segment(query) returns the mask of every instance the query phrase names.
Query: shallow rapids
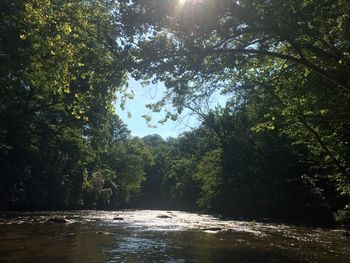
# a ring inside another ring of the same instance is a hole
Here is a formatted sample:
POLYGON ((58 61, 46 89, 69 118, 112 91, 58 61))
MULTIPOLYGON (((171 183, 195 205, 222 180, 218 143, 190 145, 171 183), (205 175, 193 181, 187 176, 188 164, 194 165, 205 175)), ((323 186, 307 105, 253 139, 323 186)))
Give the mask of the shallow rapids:
POLYGON ((172 211, 146 210, 128 210, 115 212, 105 211, 38 212, 22 213, 0 213, 0 262, 272 262, 338 262, 350 263, 350 238, 342 235, 342 229, 324 229, 292 226, 280 224, 273 224, 228 220, 224 220, 209 215, 172 211))

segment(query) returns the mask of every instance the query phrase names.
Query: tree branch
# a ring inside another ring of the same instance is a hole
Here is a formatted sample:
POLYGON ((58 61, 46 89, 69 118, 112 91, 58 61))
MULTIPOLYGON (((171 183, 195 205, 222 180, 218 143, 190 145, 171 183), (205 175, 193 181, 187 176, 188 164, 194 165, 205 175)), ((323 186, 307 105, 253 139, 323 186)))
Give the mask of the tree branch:
POLYGON ((229 49, 202 49, 193 50, 190 52, 187 51, 183 52, 178 52, 171 54, 167 55, 163 55, 158 53, 159 56, 153 56, 150 58, 141 62, 144 64, 148 64, 152 61, 163 59, 167 59, 181 56, 202 55, 206 56, 212 54, 239 54, 256 55, 267 56, 281 59, 289 61, 305 67, 313 71, 317 74, 321 76, 337 86, 337 87, 341 88, 347 92, 350 92, 350 87, 340 81, 329 74, 324 70, 318 66, 305 59, 296 57, 289 55, 271 51, 251 49, 239 48, 231 48, 229 49))
POLYGON ((275 52, 262 50, 250 49, 242 49, 236 48, 238 49, 230 49, 210 50, 206 50, 200 51, 197 53, 216 54, 223 54, 227 53, 240 54, 248 54, 268 56, 282 59, 296 63, 312 70, 319 75, 328 80, 339 87, 347 91, 348 92, 350 92, 350 88, 329 74, 321 68, 317 66, 305 59, 294 57, 293 56, 275 52))

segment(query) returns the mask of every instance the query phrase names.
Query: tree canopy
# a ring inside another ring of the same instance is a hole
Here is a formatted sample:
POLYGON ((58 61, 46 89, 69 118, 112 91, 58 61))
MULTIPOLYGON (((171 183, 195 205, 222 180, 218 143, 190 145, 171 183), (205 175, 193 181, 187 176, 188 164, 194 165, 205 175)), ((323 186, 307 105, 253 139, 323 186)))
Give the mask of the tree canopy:
MULTIPOLYGON (((155 111, 166 103, 172 103, 177 111, 168 113, 167 118, 175 118, 186 107, 192 109, 201 108, 207 97, 216 92, 232 96, 231 106, 242 108, 251 103, 256 104, 256 100, 265 102, 265 106, 260 109, 264 115, 260 120, 247 126, 258 132, 278 130, 290 139, 291 144, 305 146, 308 152, 307 161, 311 167, 306 177, 328 179, 341 195, 349 197, 349 83, 349 43, 349 1, 286 1, 282 0, 266 1, 178 1, 151 1, 135 0, 123 11, 130 42, 134 42, 133 51, 137 59, 135 77, 163 82, 168 89, 165 98, 152 106, 155 111)), ((225 141, 230 132, 223 135, 225 141)))

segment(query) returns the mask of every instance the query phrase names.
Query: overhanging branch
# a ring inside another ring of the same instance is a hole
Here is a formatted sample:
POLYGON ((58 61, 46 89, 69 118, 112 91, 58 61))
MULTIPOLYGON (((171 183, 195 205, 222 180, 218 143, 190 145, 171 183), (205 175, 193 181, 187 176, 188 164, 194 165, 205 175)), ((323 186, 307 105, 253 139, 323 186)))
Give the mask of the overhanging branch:
POLYGON ((163 59, 168 59, 177 57, 184 56, 198 55, 207 56, 211 54, 239 54, 267 56, 281 59, 292 62, 305 67, 313 71, 320 76, 334 84, 338 87, 346 91, 346 92, 350 92, 350 87, 340 81, 324 70, 320 67, 312 63, 304 58, 300 58, 289 55, 271 51, 253 49, 237 48, 231 48, 229 49, 198 49, 189 51, 181 52, 177 52, 172 54, 164 55, 159 53, 159 56, 152 54, 154 55, 150 58, 142 61, 142 64, 148 64, 152 61, 155 61, 163 59))

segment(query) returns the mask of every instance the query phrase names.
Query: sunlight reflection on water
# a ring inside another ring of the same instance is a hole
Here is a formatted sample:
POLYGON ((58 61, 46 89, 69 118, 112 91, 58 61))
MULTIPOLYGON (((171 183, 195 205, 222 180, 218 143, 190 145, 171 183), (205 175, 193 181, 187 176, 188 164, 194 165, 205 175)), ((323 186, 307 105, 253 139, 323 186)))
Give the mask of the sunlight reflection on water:
POLYGON ((0 214, 0 262, 177 262, 328 262, 350 262, 350 240, 342 237, 339 230, 330 230, 291 226, 280 224, 272 224, 227 220, 222 220, 213 216, 207 215, 174 211, 140 210, 126 210, 122 211, 82 211, 60 212, 8 213, 0 214), (67 223, 53 223, 52 218, 64 219, 67 223))

